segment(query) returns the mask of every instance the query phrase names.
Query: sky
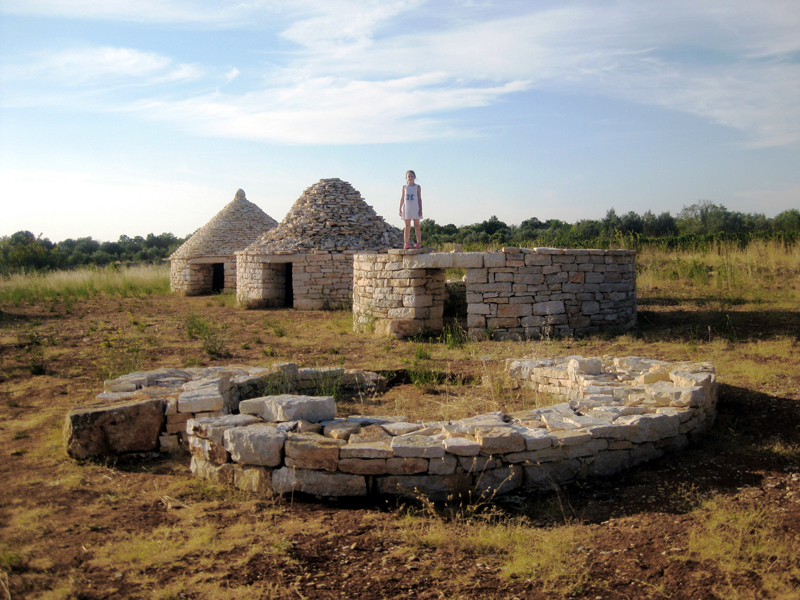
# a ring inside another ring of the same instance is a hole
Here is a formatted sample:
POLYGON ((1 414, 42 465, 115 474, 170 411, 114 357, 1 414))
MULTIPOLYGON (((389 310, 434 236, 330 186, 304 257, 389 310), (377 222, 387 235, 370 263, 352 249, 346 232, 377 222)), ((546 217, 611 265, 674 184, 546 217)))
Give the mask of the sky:
POLYGON ((495 216, 512 225, 532 217, 568 221, 602 218, 608 210, 674 214, 701 200, 771 217, 800 205, 800 2, 796 0, 245 0, 0 0, 0 237, 23 229, 54 240, 91 236, 99 240, 167 232, 184 237, 203 225, 242 189, 264 211, 280 222, 305 189, 322 178, 338 177, 351 183, 380 215, 399 227, 399 197, 407 169, 415 170, 422 192, 424 217, 463 226, 495 216))

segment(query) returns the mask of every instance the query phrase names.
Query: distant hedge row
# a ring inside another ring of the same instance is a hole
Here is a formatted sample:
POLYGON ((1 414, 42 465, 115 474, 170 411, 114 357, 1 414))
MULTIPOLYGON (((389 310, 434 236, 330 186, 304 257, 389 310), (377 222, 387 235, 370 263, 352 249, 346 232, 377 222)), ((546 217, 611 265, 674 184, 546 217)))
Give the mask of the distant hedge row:
POLYGON ((163 233, 159 235, 149 234, 145 237, 137 236, 132 238, 124 235, 115 242, 101 242, 89 237, 74 239, 69 239, 56 243, 27 231, 20 231, 10 236, 0 237, 0 274, 6 275, 23 271, 41 271, 63 269, 79 266, 90 265, 104 266, 113 263, 131 264, 159 263, 181 245, 185 239, 178 238, 170 233, 163 233))
POLYGON ((459 227, 452 224, 440 225, 428 218, 421 223, 426 244, 441 246, 451 243, 461 244, 470 249, 496 245, 522 246, 526 245, 581 248, 637 247, 645 244, 674 249, 685 249, 705 246, 718 242, 733 242, 746 245, 751 239, 778 239, 793 243, 800 232, 800 212, 796 209, 786 210, 772 219, 758 213, 748 214, 730 211, 723 206, 704 201, 683 209, 676 218, 667 212, 656 215, 649 210, 642 215, 632 212, 619 216, 614 209, 609 210, 604 218, 599 220, 589 219, 580 220, 573 224, 555 219, 544 221, 534 218, 527 219, 519 225, 508 225, 494 216, 480 223, 459 227))
MULTIPOLYGON (((572 224, 554 219, 543 222, 533 216, 518 225, 508 225, 494 216, 483 222, 459 227, 453 224, 441 225, 428 218, 421 223, 425 245, 442 247, 446 244, 457 243, 474 250, 503 245, 584 248, 609 248, 620 247, 634 249, 650 246, 671 250, 702 250, 719 243, 735 243, 742 248, 754 240, 776 240, 793 245, 800 235, 800 211, 791 208, 770 219, 759 213, 739 213, 706 201, 702 201, 682 209, 675 218, 668 211, 657 215, 650 211, 640 215, 633 211, 619 216, 613 208, 601 220, 585 219, 572 224)), ((170 255, 186 238, 178 238, 170 233, 134 237, 122 236, 115 242, 100 242, 90 237, 66 240, 56 243, 26 231, 20 231, 10 236, 0 237, 0 275, 23 271, 61 269, 84 265, 106 265, 112 263, 157 263, 170 255)))

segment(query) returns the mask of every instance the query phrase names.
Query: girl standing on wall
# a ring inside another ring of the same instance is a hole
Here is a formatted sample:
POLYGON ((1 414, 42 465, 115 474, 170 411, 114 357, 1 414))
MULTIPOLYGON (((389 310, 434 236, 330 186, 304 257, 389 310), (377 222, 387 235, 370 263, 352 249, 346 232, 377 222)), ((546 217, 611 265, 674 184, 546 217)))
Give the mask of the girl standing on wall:
POLYGON ((413 248, 410 244, 410 229, 411 221, 414 221, 415 234, 417 242, 413 247, 421 248, 421 233, 419 223, 422 216, 422 207, 421 190, 420 186, 415 184, 415 180, 416 176, 413 170, 406 171, 407 184, 402 187, 402 191, 399 211, 399 215, 405 220, 404 241, 404 249, 408 249, 413 248))

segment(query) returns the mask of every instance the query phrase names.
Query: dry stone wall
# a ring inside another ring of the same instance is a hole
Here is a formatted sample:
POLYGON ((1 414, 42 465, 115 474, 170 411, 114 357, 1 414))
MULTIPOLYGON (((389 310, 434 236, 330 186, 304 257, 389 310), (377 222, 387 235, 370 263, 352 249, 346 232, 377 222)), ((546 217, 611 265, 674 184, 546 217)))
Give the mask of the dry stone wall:
POLYGON ((226 367, 186 370, 171 369, 134 373, 106 383, 106 391, 97 398, 108 404, 140 407, 126 419, 76 408, 67 418, 67 449, 76 459, 91 456, 90 449, 109 451, 108 439, 123 439, 122 429, 137 430, 134 419, 160 426, 166 416, 167 430, 161 437, 161 450, 179 446, 182 435, 191 453, 191 471, 199 477, 253 492, 287 494, 299 492, 321 496, 364 496, 385 494, 443 500, 460 495, 489 496, 520 490, 552 489, 573 480, 608 475, 685 447, 693 437, 704 432, 714 423, 717 391, 714 367, 709 363, 669 362, 633 357, 572 357, 509 359, 505 366, 512 381, 555 396, 556 404, 507 414, 499 411, 454 421, 431 422, 413 421, 405 416, 352 416, 337 419, 335 398, 321 393, 331 381, 343 381, 351 389, 372 394, 382 389, 386 381, 374 373, 336 369, 299 369, 291 362, 269 367, 226 367), (95 436, 86 435, 86 423, 93 423, 95 436), (153 410, 158 402, 165 415, 153 410))
POLYGON ((287 251, 271 254, 240 253, 237 257, 237 270, 239 274, 237 285, 237 298, 241 304, 250 308, 276 308, 289 305, 301 310, 314 310, 347 306, 351 303, 353 277, 352 258, 355 252, 331 253, 319 249, 304 254, 287 251), (287 264, 291 270, 291 286, 287 280, 287 264))
POLYGON ((496 412, 450 422, 411 422, 404 416, 355 416, 333 419, 331 398, 257 398, 240 405, 242 414, 222 419, 194 419, 187 423, 192 453, 191 470, 199 477, 256 492, 304 493, 322 496, 361 496, 386 494, 442 500, 462 494, 486 496, 514 491, 552 488, 575 479, 612 474, 687 446, 691 437, 707 430, 715 420, 716 382, 713 366, 707 363, 670 363, 633 357, 619 359, 574 357, 558 359, 510 359, 507 363, 508 375, 521 384, 563 395, 564 403, 507 414, 496 412), (292 409, 281 417, 282 406, 292 409))
POLYGON ((489 333, 496 339, 527 339, 623 331, 632 327, 636 318, 636 291, 635 252, 624 250, 593 250, 538 248, 503 248, 502 252, 477 252, 429 253, 423 250, 390 250, 385 254, 362 252, 354 257, 353 309, 355 330, 402 337, 441 330, 445 293, 444 274, 446 269, 461 268, 466 270, 465 278, 468 328, 472 337, 482 337, 489 333))
POLYGON ((150 451, 175 452, 187 447, 186 423, 193 418, 208 418, 238 413, 241 400, 275 394, 320 394, 335 389, 344 395, 364 398, 385 391, 386 379, 378 374, 359 370, 334 367, 314 368, 298 368, 295 363, 280 363, 269 367, 238 366, 176 369, 162 369, 132 373, 104 383, 104 391, 91 403, 71 410, 66 418, 64 434, 67 453, 74 458, 82 459, 108 455, 150 451))

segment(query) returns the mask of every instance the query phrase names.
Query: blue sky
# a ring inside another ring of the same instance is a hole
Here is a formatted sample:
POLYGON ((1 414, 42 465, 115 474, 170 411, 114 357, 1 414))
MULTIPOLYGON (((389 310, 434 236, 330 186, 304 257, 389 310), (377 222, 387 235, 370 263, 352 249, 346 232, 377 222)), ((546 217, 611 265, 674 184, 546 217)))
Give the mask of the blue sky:
POLYGON ((470 224, 494 215, 511 224, 528 218, 574 220, 603 217, 608 209, 674 213, 702 198, 744 212, 776 213, 800 206, 800 3, 796 0, 530 1, 452 0, 283 0, 227 2, 220 0, 0 0, 0 236, 24 229, 56 240, 84 236, 111 241, 122 235, 171 232, 182 237, 204 224, 243 187, 249 199, 280 221, 303 190, 321 178, 339 177, 352 183, 377 212, 395 224, 404 171, 414 169, 422 186, 425 216, 441 223, 470 224))

